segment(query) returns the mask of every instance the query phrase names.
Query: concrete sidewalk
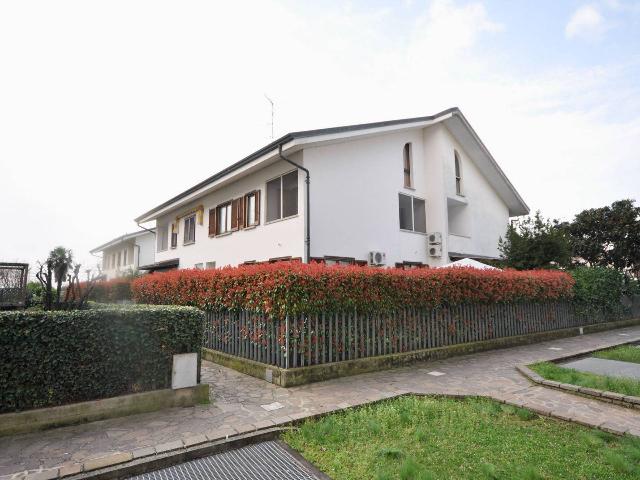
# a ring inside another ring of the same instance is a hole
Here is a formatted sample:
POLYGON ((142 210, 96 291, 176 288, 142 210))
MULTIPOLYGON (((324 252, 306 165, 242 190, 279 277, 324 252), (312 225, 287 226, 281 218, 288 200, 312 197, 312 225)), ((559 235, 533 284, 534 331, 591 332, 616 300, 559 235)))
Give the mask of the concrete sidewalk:
POLYGON ((89 459, 119 452, 139 452, 165 451, 210 439, 217 439, 283 424, 302 418, 411 392, 425 394, 482 395, 536 409, 559 418, 570 419, 586 425, 599 426, 640 436, 640 411, 629 409, 532 384, 515 370, 515 366, 572 355, 587 349, 597 349, 640 339, 640 326, 524 346, 487 352, 350 377, 285 389, 208 362, 203 362, 203 380, 211 384, 211 404, 186 408, 178 408, 35 433, 0 438, 0 476, 16 472, 64 465, 69 469, 89 459))

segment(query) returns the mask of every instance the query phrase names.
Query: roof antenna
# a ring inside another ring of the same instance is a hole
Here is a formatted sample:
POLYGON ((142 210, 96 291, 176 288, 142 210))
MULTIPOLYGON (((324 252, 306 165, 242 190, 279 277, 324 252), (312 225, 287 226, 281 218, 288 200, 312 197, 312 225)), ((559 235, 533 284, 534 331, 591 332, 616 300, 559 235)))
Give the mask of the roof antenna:
POLYGON ((264 95, 267 100, 268 100, 271 105, 271 139, 275 138, 274 137, 274 103, 271 98, 269 98, 265 93, 264 95))

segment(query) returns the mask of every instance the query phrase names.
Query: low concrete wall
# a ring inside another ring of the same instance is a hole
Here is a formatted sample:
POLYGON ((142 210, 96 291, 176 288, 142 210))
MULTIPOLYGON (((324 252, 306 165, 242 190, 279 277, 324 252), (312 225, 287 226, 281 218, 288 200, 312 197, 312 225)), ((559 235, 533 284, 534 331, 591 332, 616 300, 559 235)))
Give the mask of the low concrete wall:
POLYGON ((489 350, 529 344, 573 336, 640 324, 640 318, 628 320, 610 322, 517 336, 505 337, 482 341, 388 355, 303 367, 285 369, 235 356, 209 349, 203 347, 202 358, 284 387, 290 387, 334 378, 387 369, 394 367, 407 365, 418 361, 435 360, 489 350))
POLYGON ((192 406, 198 403, 207 403, 209 399, 209 384, 200 384, 193 387, 184 388, 175 390, 169 389, 158 390, 72 404, 0 415, 0 436, 31 432, 54 427, 64 426, 158 410, 166 408, 192 406))

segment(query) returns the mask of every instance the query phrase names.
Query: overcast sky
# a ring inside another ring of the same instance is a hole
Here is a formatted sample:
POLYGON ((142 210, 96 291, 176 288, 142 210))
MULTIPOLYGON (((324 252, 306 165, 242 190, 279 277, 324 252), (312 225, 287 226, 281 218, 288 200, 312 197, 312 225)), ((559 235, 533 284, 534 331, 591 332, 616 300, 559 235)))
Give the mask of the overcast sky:
POLYGON ((0 261, 36 262, 58 244, 72 249, 79 260, 94 265, 88 250, 123 233, 137 230, 133 218, 259 148, 270 140, 270 109, 265 93, 275 100, 275 133, 432 114, 452 106, 459 106, 532 210, 540 209, 545 216, 569 219, 581 209, 601 206, 622 198, 640 198, 640 1, 478 1, 446 0, 319 2, 261 1, 41 1, 1 1, 0 7, 0 261))

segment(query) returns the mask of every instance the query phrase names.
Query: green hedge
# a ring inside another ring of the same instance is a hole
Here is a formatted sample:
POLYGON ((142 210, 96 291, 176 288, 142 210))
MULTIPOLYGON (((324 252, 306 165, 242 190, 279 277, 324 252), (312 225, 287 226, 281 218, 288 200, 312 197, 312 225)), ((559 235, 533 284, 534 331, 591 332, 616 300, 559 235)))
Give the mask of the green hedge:
POLYGON ((574 302, 579 313, 586 315, 592 315, 597 314, 612 318, 620 317, 626 313, 621 302, 621 297, 626 292, 624 274, 612 268, 596 267, 578 267, 570 272, 575 281, 574 290, 574 302))
POLYGON ((173 354, 199 352, 203 341, 204 315, 200 310, 189 307, 165 306, 129 306, 73 311, 39 312, 22 311, 0 312, 0 412, 6 412, 45 407, 170 387, 173 354))

